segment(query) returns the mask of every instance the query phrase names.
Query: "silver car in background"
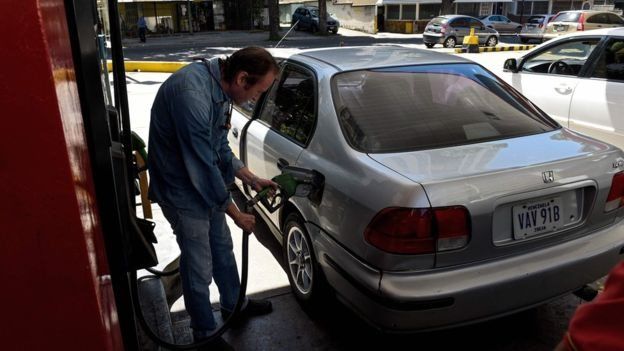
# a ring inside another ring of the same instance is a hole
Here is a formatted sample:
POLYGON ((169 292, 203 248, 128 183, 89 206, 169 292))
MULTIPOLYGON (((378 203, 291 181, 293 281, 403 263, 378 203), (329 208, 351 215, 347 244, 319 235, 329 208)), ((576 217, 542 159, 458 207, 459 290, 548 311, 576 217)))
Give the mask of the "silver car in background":
POLYGON ((521 23, 514 22, 502 15, 493 14, 495 15, 489 15, 478 17, 487 27, 492 28, 496 30, 500 33, 517 33, 521 31, 522 27, 521 23))
POLYGON ((546 29, 547 25, 550 21, 556 15, 549 15, 547 14, 543 15, 531 15, 524 25, 519 35, 522 43, 527 43, 532 40, 535 40, 541 43, 544 39, 544 33, 546 29))
POLYGON ((478 38, 478 44, 493 47, 497 45, 499 41, 499 33, 495 30, 486 26, 478 19, 470 16, 460 15, 442 15, 434 18, 428 22, 423 33, 423 42, 427 48, 432 48, 437 44, 441 44, 447 48, 453 48, 457 45, 463 43, 464 37, 470 35, 471 29, 474 29, 475 34, 478 38))
MULTIPOLYGON (((281 76, 254 108, 235 106, 229 140, 233 149, 259 177, 269 178, 280 174, 280 166, 288 165, 317 170, 324 178, 324 186, 314 198, 292 198, 278 211, 270 214, 261 204, 256 207, 282 245, 285 265, 294 295, 305 307, 317 306, 329 290, 357 314, 382 330, 405 331, 443 328, 487 319, 532 307, 575 290, 605 275, 622 257, 624 245, 624 170, 624 154, 620 149, 564 129, 507 84, 482 67, 461 57, 416 49, 386 46, 339 48, 303 51, 281 61, 281 76)), ((249 188, 242 188, 248 197, 254 194, 249 188)))

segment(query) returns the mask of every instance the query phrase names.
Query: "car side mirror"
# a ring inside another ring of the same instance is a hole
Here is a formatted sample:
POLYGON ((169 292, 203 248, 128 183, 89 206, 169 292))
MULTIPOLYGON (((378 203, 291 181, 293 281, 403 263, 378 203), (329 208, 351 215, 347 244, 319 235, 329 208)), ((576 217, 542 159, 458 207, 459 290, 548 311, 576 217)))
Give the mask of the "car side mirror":
POLYGON ((518 64, 516 59, 514 58, 508 58, 504 63, 504 71, 508 72, 517 73, 518 71, 518 64))

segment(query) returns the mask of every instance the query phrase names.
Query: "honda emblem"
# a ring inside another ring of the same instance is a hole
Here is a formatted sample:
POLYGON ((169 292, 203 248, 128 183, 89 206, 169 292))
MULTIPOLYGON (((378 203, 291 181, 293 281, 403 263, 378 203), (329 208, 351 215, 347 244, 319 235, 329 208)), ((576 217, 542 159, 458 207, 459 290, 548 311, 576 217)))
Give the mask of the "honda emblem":
POLYGON ((553 171, 544 171, 546 172, 542 172, 542 176, 544 183, 551 183, 555 180, 554 173, 553 171))

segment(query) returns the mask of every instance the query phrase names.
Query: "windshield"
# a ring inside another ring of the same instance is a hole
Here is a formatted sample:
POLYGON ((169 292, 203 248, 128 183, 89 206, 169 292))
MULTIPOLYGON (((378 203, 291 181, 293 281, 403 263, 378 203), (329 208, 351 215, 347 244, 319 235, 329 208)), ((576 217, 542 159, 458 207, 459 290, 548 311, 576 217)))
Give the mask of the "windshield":
POLYGON ((425 65, 354 71, 338 74, 332 78, 332 90, 336 110, 344 136, 354 149, 368 153, 401 152, 472 143, 540 133, 558 128, 557 124, 535 109, 533 105, 492 74, 475 64, 446 64, 442 65, 425 65))
POLYGON ((437 18, 433 18, 430 22, 431 25, 439 25, 444 24, 448 22, 448 19, 443 17, 435 17, 437 18))

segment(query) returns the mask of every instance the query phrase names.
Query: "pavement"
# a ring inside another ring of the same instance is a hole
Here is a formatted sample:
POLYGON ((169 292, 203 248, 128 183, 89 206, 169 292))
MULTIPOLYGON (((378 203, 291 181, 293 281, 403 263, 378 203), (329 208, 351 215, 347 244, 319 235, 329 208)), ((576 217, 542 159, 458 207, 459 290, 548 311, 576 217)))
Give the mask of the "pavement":
MULTIPOLYGON (((340 303, 331 301, 317 311, 304 311, 298 304, 290 291, 287 277, 281 262, 281 247, 263 223, 259 219, 257 229, 250 239, 248 295, 270 299, 274 306, 274 313, 253 319, 242 327, 225 332, 224 338, 239 351, 256 350, 344 350, 381 348, 395 350, 445 350, 468 349, 513 351, 517 350, 530 351, 552 350, 566 329, 569 318, 581 301, 570 294, 534 309, 492 321, 445 331, 403 335, 383 334, 367 325, 340 303)), ((170 74, 164 73, 127 72, 127 85, 132 129, 148 142, 149 113, 153 99, 160 85, 170 74)), ((170 227, 157 205, 153 205, 155 232, 158 239, 156 247, 160 263, 157 268, 161 269, 178 255, 179 251, 170 227)), ((191 341, 188 315, 184 308, 184 303, 181 299, 173 305, 171 313, 174 324, 174 333, 177 343, 187 343, 191 341)), ((522 52, 500 52, 484 54, 463 54, 495 72, 502 70, 502 64, 506 58, 519 56, 522 52)), ((225 32, 218 35, 201 33, 202 38, 218 41, 225 46, 212 46, 218 48, 234 48, 234 40, 241 35, 231 37, 225 32)), ((228 224, 232 233, 237 261, 241 262, 240 252, 242 231, 228 218, 228 224)), ((220 319, 217 290, 213 284, 211 288, 211 300, 216 318, 220 319)), ((167 38, 163 40, 196 40, 200 34, 196 34, 193 38, 167 38)), ((166 45, 149 38, 146 45, 166 45)), ((236 202, 241 203, 241 194, 234 194, 236 202)), ((229 50, 217 50, 224 53, 229 50)))

